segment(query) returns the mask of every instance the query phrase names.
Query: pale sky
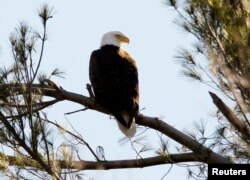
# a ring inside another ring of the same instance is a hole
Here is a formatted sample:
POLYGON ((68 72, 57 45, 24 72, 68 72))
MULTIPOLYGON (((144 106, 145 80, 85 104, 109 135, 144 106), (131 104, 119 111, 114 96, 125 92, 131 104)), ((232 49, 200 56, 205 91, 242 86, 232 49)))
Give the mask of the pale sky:
MULTIPOLYGON (((150 116, 163 117, 166 122, 180 130, 189 131, 194 130, 193 121, 198 121, 202 119, 209 122, 213 121, 209 115, 215 110, 209 97, 207 87, 188 80, 180 75, 181 66, 177 63, 173 56, 177 53, 178 47, 189 47, 192 43, 192 37, 181 30, 173 21, 176 16, 175 11, 163 4, 163 0, 98 0, 79 0, 69 1, 51 0, 47 3, 55 9, 54 17, 48 23, 48 34, 49 39, 46 45, 44 57, 41 68, 43 72, 49 73, 56 67, 66 72, 65 79, 53 78, 54 82, 69 91, 87 95, 86 86, 89 82, 88 73, 89 56, 93 50, 99 48, 101 36, 108 31, 119 30, 130 38, 130 44, 123 46, 136 61, 139 69, 140 91, 140 108, 146 108, 141 113, 150 116)), ((124 135, 119 131, 115 121, 109 120, 109 116, 89 110, 71 115, 66 117, 74 127, 94 149, 98 146, 104 147, 107 160, 133 159, 137 156, 128 143, 121 146, 118 141, 124 135)), ((37 9, 46 1, 38 0, 10 0, 6 1, 0 0, 0 66, 7 65, 11 62, 10 47, 8 40, 9 35, 20 22, 24 20, 35 29, 41 29, 40 21, 37 15, 37 9)), ((121 180, 160 180, 169 169, 171 165, 164 165, 140 169, 99 171, 83 171, 85 179, 104 180, 116 179, 121 180)), ((65 113, 76 110, 83 107, 73 103, 62 102, 52 107, 47 116, 66 125, 65 113)), ((165 178, 169 180, 174 179, 183 180, 187 178, 186 169, 174 165, 171 171, 165 178)), ((157 148, 160 142, 155 131, 150 131, 147 135, 152 147, 157 148)), ((82 158, 92 159, 86 150, 82 149, 82 158)), ((153 151, 141 156, 146 157, 155 155, 153 151)), ((172 153, 174 153, 174 142, 170 139, 172 153)))

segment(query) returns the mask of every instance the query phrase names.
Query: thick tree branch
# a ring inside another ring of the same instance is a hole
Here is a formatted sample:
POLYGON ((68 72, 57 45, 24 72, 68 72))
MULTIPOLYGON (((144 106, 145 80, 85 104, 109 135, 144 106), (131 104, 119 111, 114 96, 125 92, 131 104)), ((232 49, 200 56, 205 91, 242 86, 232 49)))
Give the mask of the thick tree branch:
MULTIPOLYGON (((143 159, 118 160, 112 161, 86 161, 82 160, 78 161, 71 161, 70 164, 64 161, 58 161, 58 163, 62 169, 68 169, 87 170, 94 170, 98 169, 101 170, 101 169, 105 170, 110 169, 131 168, 141 168, 158 165, 167 164, 179 163, 188 162, 196 162, 200 160, 194 155, 196 154, 192 153, 184 153, 182 154, 170 154, 169 156, 165 157, 161 156, 151 157, 143 159)), ((6 160, 8 160, 9 164, 9 166, 21 166, 34 167, 35 165, 34 160, 31 160, 33 159, 27 157, 25 161, 24 162, 20 162, 17 157, 11 156, 7 156, 6 160)), ((39 168, 41 167, 36 167, 39 168)))
POLYGON ((228 163, 232 163, 231 161, 220 155, 212 151, 211 149, 207 148, 189 136, 176 129, 163 121, 157 118, 148 117, 143 115, 141 115, 137 118, 136 122, 141 125, 146 126, 159 131, 181 144, 193 151, 194 153, 200 160, 201 161, 205 163, 220 163, 224 164, 228 163))
MULTIPOLYGON (((181 144, 192 150, 199 160, 205 163, 232 163, 231 161, 224 157, 212 151, 211 149, 207 148, 189 136, 183 133, 171 126, 161 120, 157 118, 144 116, 145 115, 139 115, 137 119, 136 120, 137 124, 149 127, 159 131, 181 144)), ((66 91, 67 90, 61 89, 60 91, 49 87, 43 88, 39 87, 39 85, 35 85, 32 87, 37 88, 39 88, 44 95, 47 96, 56 98, 56 99, 72 101, 73 102, 78 103, 90 109, 91 109, 104 113, 109 114, 108 112, 96 104, 91 98, 78 94, 66 91)), ((19 89, 21 85, 16 84, 15 88, 19 89)))
POLYGON ((141 159, 121 160, 111 161, 94 162, 90 161, 73 161, 73 167, 80 170, 88 169, 90 170, 101 169, 105 170, 110 169, 131 168, 140 168, 152 166, 165 164, 169 164, 185 162, 195 162, 199 161, 193 153, 184 153, 182 154, 172 154, 167 157, 160 156, 152 157, 141 159))
POLYGON ((215 93, 209 92, 210 95, 213 100, 213 102, 222 113, 228 120, 230 124, 242 134, 246 139, 250 139, 250 131, 246 124, 239 119, 238 118, 230 108, 218 97, 215 93))

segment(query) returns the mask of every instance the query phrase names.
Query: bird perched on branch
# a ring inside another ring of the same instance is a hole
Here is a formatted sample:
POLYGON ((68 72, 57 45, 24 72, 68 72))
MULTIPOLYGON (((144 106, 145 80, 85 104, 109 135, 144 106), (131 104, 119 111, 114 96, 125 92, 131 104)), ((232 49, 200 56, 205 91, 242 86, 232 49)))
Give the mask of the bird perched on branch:
POLYGON ((124 50, 120 47, 122 43, 129 43, 129 38, 122 33, 118 31, 112 31, 103 35, 101 42, 100 48, 92 52, 90 59, 89 71, 89 75, 91 83, 94 93, 96 102, 105 109, 109 111, 115 118, 121 131, 128 137, 132 137, 136 132, 135 118, 138 114, 139 104, 139 91, 138 72, 137 68, 136 63, 130 55, 124 50))

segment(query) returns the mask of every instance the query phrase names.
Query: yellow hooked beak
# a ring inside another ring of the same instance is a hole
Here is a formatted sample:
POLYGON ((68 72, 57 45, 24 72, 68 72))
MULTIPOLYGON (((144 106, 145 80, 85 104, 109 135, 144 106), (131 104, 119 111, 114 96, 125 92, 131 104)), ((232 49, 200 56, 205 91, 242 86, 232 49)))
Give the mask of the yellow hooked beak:
POLYGON ((129 45, 129 38, 123 35, 117 34, 115 36, 118 40, 119 42, 124 43, 128 43, 129 45))

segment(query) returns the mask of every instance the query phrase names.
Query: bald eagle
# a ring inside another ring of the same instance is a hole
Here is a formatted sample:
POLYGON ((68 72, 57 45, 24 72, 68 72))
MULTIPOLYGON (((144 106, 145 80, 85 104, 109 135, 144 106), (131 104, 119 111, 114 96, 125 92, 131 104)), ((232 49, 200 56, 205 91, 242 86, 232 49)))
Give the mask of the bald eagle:
POLYGON ((128 137, 132 137, 136 132, 135 118, 138 114, 139 104, 139 91, 138 72, 137 68, 136 63, 128 53, 120 47, 122 43, 129 43, 129 38, 122 33, 118 31, 112 31, 103 35, 101 42, 100 48, 93 51, 90 58, 89 71, 89 75, 91 83, 94 93, 96 102, 105 109, 109 111, 111 115, 113 115, 117 121, 119 129, 128 137))

